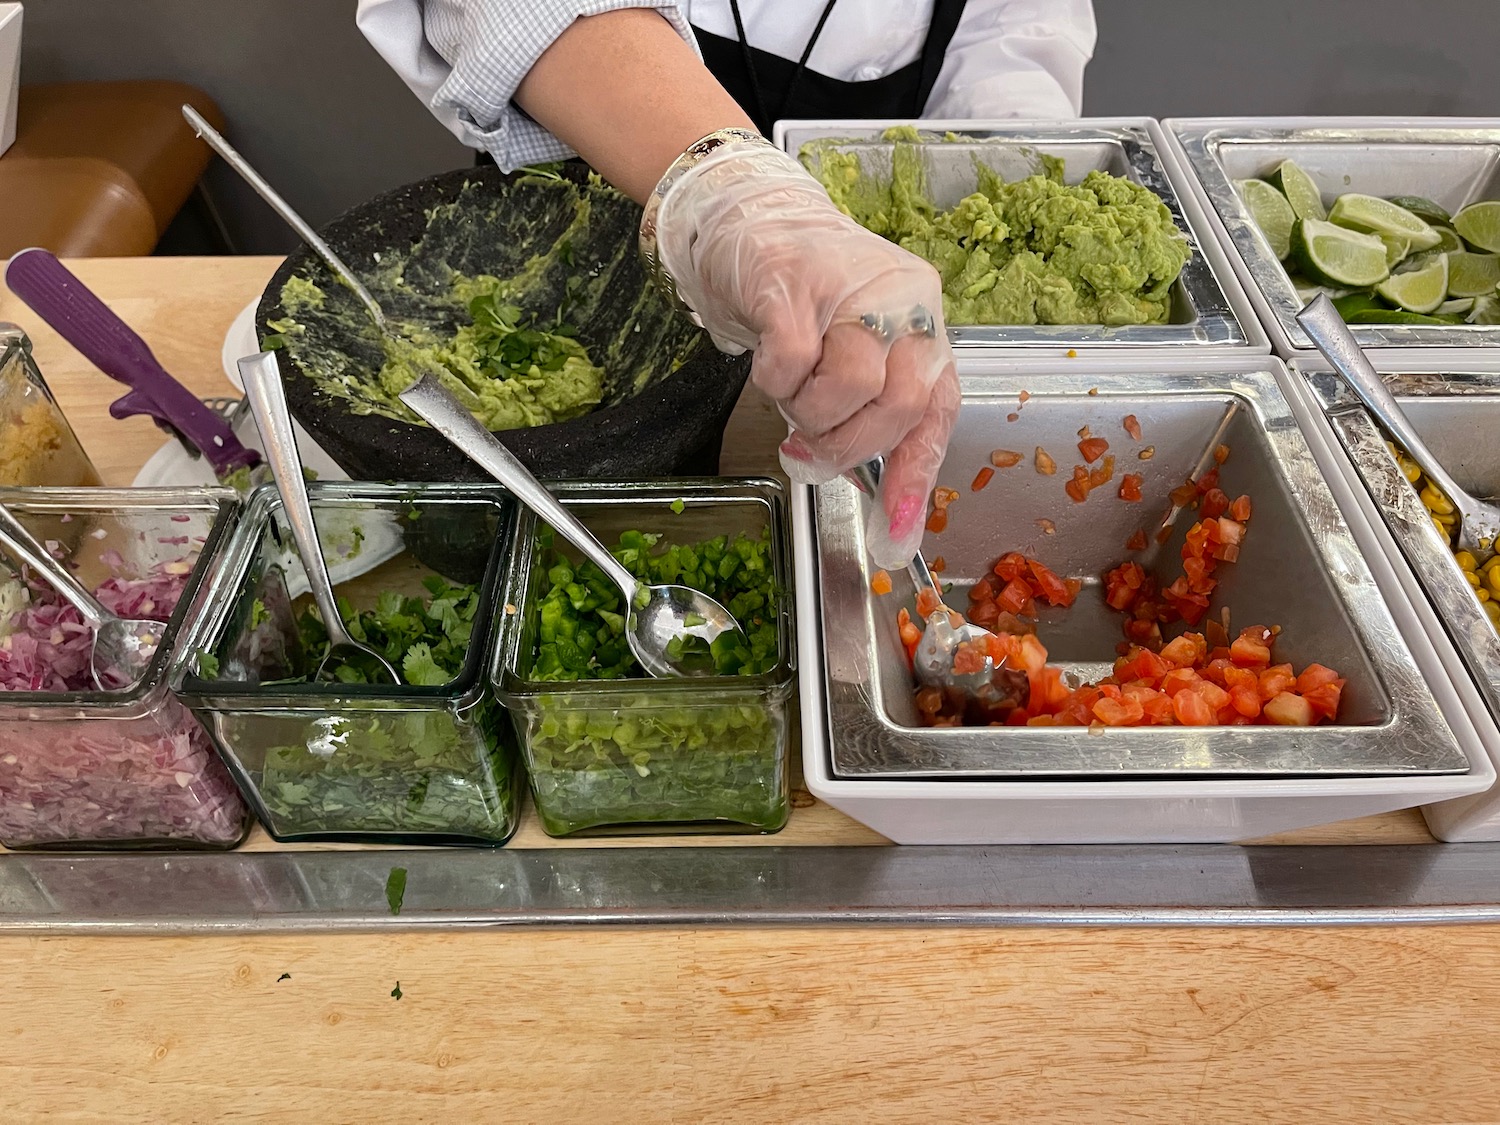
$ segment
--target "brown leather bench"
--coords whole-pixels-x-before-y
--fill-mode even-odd
[[[29,246],[41,245],[63,256],[149,255],[163,232],[193,194],[212,155],[183,120],[180,106],[190,103],[219,129],[224,117],[212,99],[194,87],[174,81],[142,81],[67,83],[22,86],[19,99],[16,142],[0,159],[0,257]]]

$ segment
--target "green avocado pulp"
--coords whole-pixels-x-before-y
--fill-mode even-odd
[[[424,374],[432,373],[492,431],[562,422],[629,397],[657,377],[675,371],[699,343],[699,332],[667,307],[644,281],[634,260],[634,227],[640,213],[626,198],[597,182],[582,184],[547,176],[528,176],[504,184],[467,182],[453,201],[428,209],[423,233],[409,248],[372,255],[376,260],[355,268],[386,315],[388,332],[382,337],[359,301],[316,260],[308,261],[281,286],[279,315],[265,322],[277,338],[267,342],[283,348],[323,394],[344,400],[351,411],[422,424],[396,396]]]
[[[946,211],[931,202],[918,134],[909,126],[888,130],[882,138],[893,144],[889,177],[868,174],[846,142],[830,139],[804,144],[799,157],[841,210],[860,224],[930,262],[942,277],[945,321],[950,325],[1095,324],[1114,326],[1169,322],[1172,287],[1191,252],[1162,200],[1146,187],[1102,171],[1091,171],[1078,184],[1065,184],[1061,159],[1042,157],[1042,172],[1010,183],[976,159],[977,190]]]

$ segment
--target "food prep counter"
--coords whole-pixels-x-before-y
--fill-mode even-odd
[[[1236,1080],[1297,1079],[1330,1092],[1348,1088],[1340,1063],[1368,1068],[1359,1097],[1389,1113],[1431,1105],[1427,1060],[1442,1042],[1445,1091],[1478,1085],[1491,1057],[1478,1036],[1456,1042],[1447,1032],[1456,1018],[1480,1026],[1500,992],[1492,947],[1500,926],[1500,847],[1435,845],[1414,810],[1310,829],[1260,846],[897,848],[813,798],[794,769],[789,825],[777,836],[549,840],[529,812],[505,850],[461,851],[277,845],[258,830],[240,851],[218,855],[0,855],[0,957],[12,984],[14,1020],[50,1030],[13,1050],[2,1110],[54,1096],[106,1117],[120,1083],[145,1082],[161,1116],[223,1115],[251,1103],[262,1113],[340,1118],[410,1100],[475,1120],[503,1104],[527,1119],[558,1111],[572,1083],[607,1076],[623,1106],[657,1120],[700,1120],[724,1109],[724,1073],[780,1119],[837,1121],[853,1113],[878,1073],[884,1103],[934,1113],[982,1090],[1005,1116],[1074,1100],[1093,1113],[1176,1105],[1191,1086],[1211,1117]],[[216,355],[230,320],[276,267],[271,259],[76,262],[80,276],[157,345],[159,357],[200,395],[223,392]],[[50,383],[105,483],[126,484],[163,439],[145,420],[105,421],[115,389],[6,293],[0,314],[30,331]],[[730,423],[723,471],[753,476],[773,469],[778,415],[751,391]],[[1353,1027],[1381,1025],[1381,1047],[1349,1053]],[[344,1063],[305,1083],[306,1058],[330,1050]],[[530,1028],[500,1062],[492,1050],[518,1020]],[[390,872],[406,870],[400,913],[392,911]],[[1482,924],[1428,928],[1420,923],[1457,920]]]

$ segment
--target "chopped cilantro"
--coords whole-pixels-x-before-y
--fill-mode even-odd
[[[675,514],[682,514],[685,510],[686,505],[683,499],[679,498],[673,501],[670,506],[671,511]]]
[[[393,998],[399,1001],[404,996],[398,979],[390,994]]]
[[[403,867],[397,867],[391,869],[387,879],[385,891],[390,913],[394,915],[400,915],[407,881],[407,869]]]
[[[216,656],[205,650],[199,650],[195,655],[196,672],[199,678],[206,680],[216,679],[219,673],[220,662]]]
[[[286,980],[291,979],[291,974],[287,972],[283,972],[277,979],[277,983]]]
[[[252,603],[249,629],[256,629],[270,620],[270,612],[260,599],[255,599]]]
[[[272,351],[286,347],[286,339],[284,335],[280,333],[272,333],[261,336],[261,349],[264,351]]]

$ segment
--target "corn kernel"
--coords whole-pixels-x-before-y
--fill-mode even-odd
[[[1500,595],[1500,570],[1492,570],[1485,573],[1485,584],[1493,595]]]
[[[1467,572],[1477,571],[1478,567],[1478,562],[1475,556],[1470,552],[1466,550],[1462,550],[1454,553],[1455,562],[1457,561],[1461,569]]]
[[[1491,599],[1491,601],[1483,603],[1483,607],[1491,621],[1497,628],[1500,628],[1500,602]]]
[[[1476,596],[1481,603],[1486,603],[1490,601],[1492,596],[1489,590],[1482,586],[1474,590]]]
[[[1439,515],[1446,515],[1453,514],[1455,510],[1451,502],[1444,496],[1430,485],[1423,489],[1421,496],[1423,502],[1429,510]]]
[[[1481,580],[1479,575],[1472,571],[1463,571],[1464,576],[1473,589],[1477,589],[1481,584]]]

